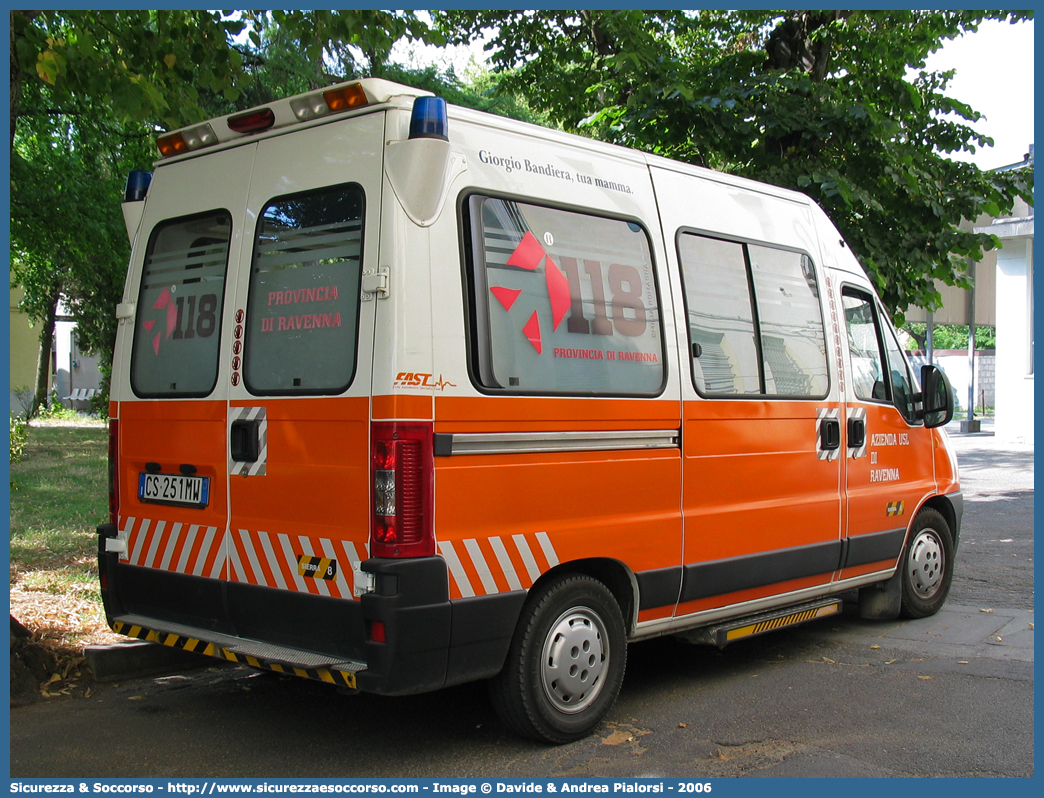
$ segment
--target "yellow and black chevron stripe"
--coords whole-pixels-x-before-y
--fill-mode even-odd
[[[337,564],[336,560],[329,558],[321,558],[304,555],[298,555],[298,572],[300,576],[329,580],[336,579],[337,571]]]
[[[887,516],[889,517],[900,516],[904,514],[905,504],[902,500],[897,502],[891,502],[887,504]]]
[[[728,630],[726,634],[726,640],[730,641],[759,634],[783,627],[794,625],[817,618],[835,614],[839,612],[841,606],[839,601],[838,603],[806,609],[798,612],[767,619],[748,625]]]
[[[139,626],[116,621],[111,624],[112,630],[118,634],[164,645],[237,663],[246,664],[252,667],[301,677],[354,689],[357,687],[355,674],[347,671],[318,668],[301,668],[231,651],[227,648],[186,636],[155,631]]]

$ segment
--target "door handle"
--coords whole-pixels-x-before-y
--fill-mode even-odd
[[[865,443],[865,421],[860,418],[850,418],[847,424],[848,442],[848,446],[852,448],[862,447]]]
[[[238,462],[257,462],[260,452],[260,420],[238,420],[232,422],[230,433],[230,444],[232,460]]]
[[[821,423],[820,432],[820,449],[826,451],[837,450],[840,446],[840,423],[838,419],[832,418],[824,418]]]

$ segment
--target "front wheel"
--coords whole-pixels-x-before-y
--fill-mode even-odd
[[[900,564],[902,585],[901,616],[908,618],[922,618],[935,614],[945,602],[952,582],[954,550],[952,534],[946,521],[938,511],[927,507],[919,513],[915,519]]]
[[[559,745],[587,736],[600,723],[614,703],[621,687],[626,663],[626,642],[622,614],[614,597],[601,582],[587,576],[571,575],[546,585],[528,597],[503,670],[490,681],[490,693],[495,708],[504,722],[520,735]]]

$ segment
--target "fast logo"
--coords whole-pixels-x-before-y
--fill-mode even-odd
[[[443,391],[447,387],[456,387],[456,385],[444,380],[441,374],[435,380],[433,374],[429,373],[423,373],[401,372],[396,377],[394,384],[394,388],[418,388],[422,389]]]

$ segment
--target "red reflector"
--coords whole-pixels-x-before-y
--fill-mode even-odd
[[[370,641],[378,643],[386,643],[386,633],[384,621],[367,621],[368,629],[368,637]]]
[[[353,84],[345,87],[324,92],[323,99],[331,111],[338,111],[354,107],[359,107],[369,104],[365,92],[360,84]]]
[[[100,571],[100,586],[101,590],[105,590],[108,588],[108,584],[107,573],[103,566]]]
[[[227,125],[233,132],[244,133],[257,132],[266,130],[273,126],[275,121],[274,112],[269,107],[228,118]]]

